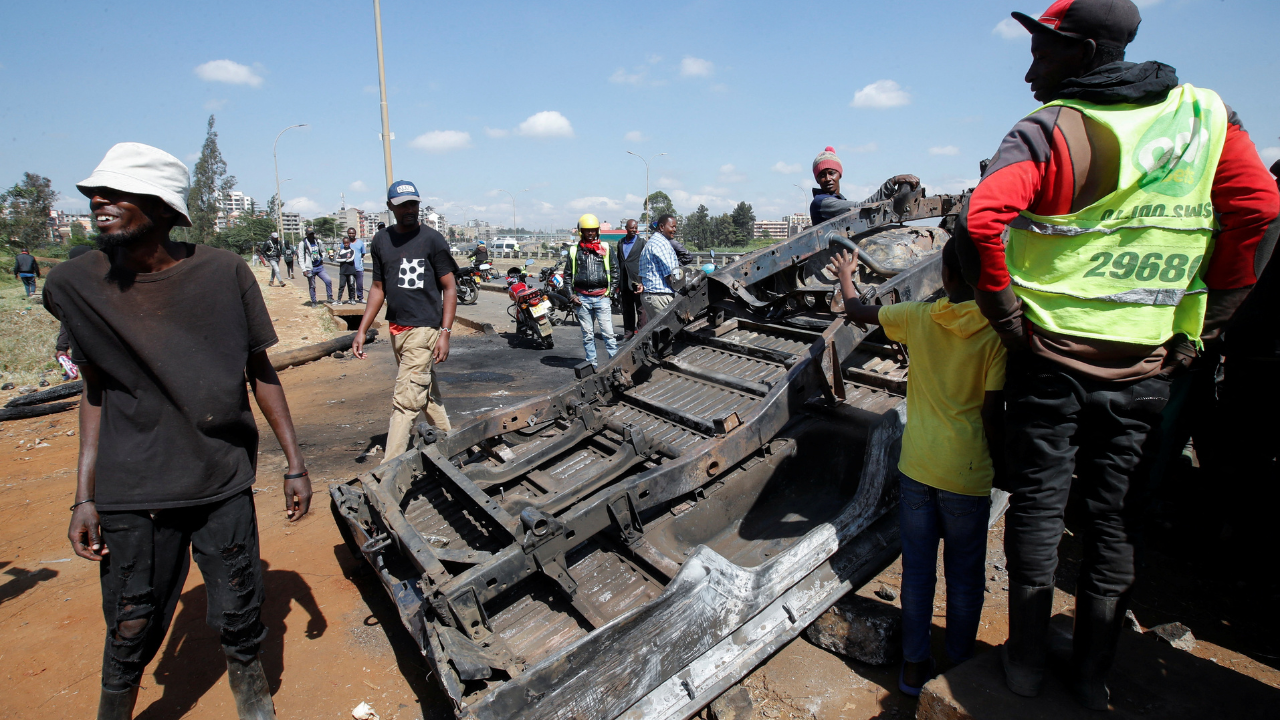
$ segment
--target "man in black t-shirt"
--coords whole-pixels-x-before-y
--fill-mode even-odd
[[[418,224],[420,197],[414,183],[398,180],[388,188],[388,206],[398,224],[377,233],[371,241],[372,285],[368,294],[366,310],[356,334],[352,349],[357,358],[364,359],[363,345],[365,334],[386,300],[386,318],[399,370],[396,381],[384,462],[406,451],[410,445],[411,430],[419,412],[423,412],[430,424],[447,432],[451,428],[433,370],[433,364],[445,362],[449,352],[449,340],[456,309],[455,263],[445,239],[437,230]]]
[[[209,623],[219,631],[240,718],[274,718],[272,699],[257,651],[267,632],[259,616],[264,594],[253,494],[259,436],[246,389],[246,379],[289,464],[283,485],[287,516],[296,521],[308,513],[311,489],[282,387],[265,349],[278,342],[253,272],[239,256],[224,250],[168,240],[172,226],[191,226],[186,204],[188,169],[174,156],[138,142],[114,145],[92,175],[77,186],[89,199],[98,227],[97,250],[58,265],[49,273],[43,305],[64,323],[85,384],[79,411],[80,455],[77,485],[68,535],[76,555],[99,562],[107,631],[98,718],[131,718],[142,673],[162,645],[193,554],[207,585]]]

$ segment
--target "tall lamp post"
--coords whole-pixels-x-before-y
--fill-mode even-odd
[[[511,198],[513,209],[513,223],[512,228],[513,234],[518,240],[518,235],[516,219],[516,203],[514,194],[507,190],[499,189],[499,192],[507,193]],[[518,193],[528,192],[531,188],[526,188]]]
[[[653,156],[648,160],[638,154],[631,151],[626,152],[642,160],[646,167],[646,188],[643,206],[643,213],[647,215],[649,195],[649,164],[650,160],[654,160],[658,157],[666,155],[668,153],[659,153]]]
[[[277,231],[283,241],[282,210],[283,200],[281,194],[281,182],[279,178],[277,147],[278,141],[282,135],[290,129],[309,126],[306,124],[296,124],[285,128],[279,133],[273,142],[273,158],[275,169],[276,191],[276,197],[277,207],[276,209]]]
[[[380,103],[382,126],[381,140],[383,144],[386,181],[386,187],[389,188],[394,181],[392,168],[391,149],[391,144],[392,135],[389,128],[389,119],[387,101],[382,35],[379,0],[373,0],[375,17],[375,27],[380,93]]]

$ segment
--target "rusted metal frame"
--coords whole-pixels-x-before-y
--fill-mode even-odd
[[[767,396],[770,386],[764,383],[734,376],[684,361],[674,357],[664,360],[663,366],[669,370],[689,377],[723,386],[735,390],[760,397]]]
[[[390,480],[405,463],[411,462],[411,455],[407,453],[360,477],[364,499],[372,515],[386,527],[395,544],[403,548],[416,569],[430,585],[438,585],[446,580],[449,576],[433,549],[409,522],[405,516],[399,502],[383,485],[383,478]]]
[[[442,455],[436,445],[429,445],[421,450],[421,456],[435,467],[438,479],[448,482],[470,500],[472,505],[487,516],[497,525],[507,530],[513,540],[520,535],[521,522],[512,516]]]
[[[689,413],[661,402],[652,400],[636,395],[628,394],[625,398],[625,402],[669,421],[693,430],[704,435],[717,435],[717,426],[714,419],[703,418]]]
[[[482,488],[508,481],[528,472],[540,464],[568,450],[573,446],[599,431],[599,427],[587,427],[587,420],[583,418],[575,418],[571,423],[571,427],[560,435],[534,451],[520,456],[515,460],[496,467],[490,467],[481,465],[464,468],[462,472],[478,486]]]
[[[789,369],[797,360],[795,355],[781,351],[763,348],[727,340],[721,337],[705,336],[694,333],[685,332],[682,337],[690,344],[705,346],[746,356],[751,358],[779,364]]]

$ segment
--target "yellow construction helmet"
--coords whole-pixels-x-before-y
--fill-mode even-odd
[[[593,214],[588,213],[581,216],[579,219],[577,226],[579,230],[592,229],[600,229],[600,222],[597,217]]]

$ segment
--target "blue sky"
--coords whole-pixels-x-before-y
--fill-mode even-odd
[[[520,225],[564,228],[588,210],[612,222],[638,213],[645,186],[644,164],[626,151],[653,156],[649,188],[668,192],[684,214],[702,202],[718,213],[745,199],[761,219],[805,209],[812,157],[826,145],[835,145],[845,167],[845,193],[853,197],[897,173],[917,173],[932,191],[956,192],[976,182],[978,161],[991,155],[1010,125],[1037,106],[1022,80],[1029,58],[1029,36],[1007,18],[1011,9],[1038,15],[1050,1],[866,2],[431,3],[383,0],[382,15],[396,178],[412,179],[452,221],[473,217],[509,225],[512,201],[497,189],[515,191]],[[264,204],[274,190],[271,141],[288,124],[309,123],[279,140],[280,176],[288,206],[310,216],[336,210],[342,192],[350,205],[381,209],[385,195],[371,2],[47,2],[0,6],[0,184],[11,185],[27,170],[51,177],[66,209],[86,208],[73,183],[86,177],[112,143],[129,140],[157,145],[194,166],[210,111],[216,115],[222,151],[241,188]],[[1140,0],[1144,21],[1128,59],[1157,59],[1177,67],[1181,80],[1216,90],[1239,112],[1267,162],[1280,156],[1280,4],[1272,0]]]

